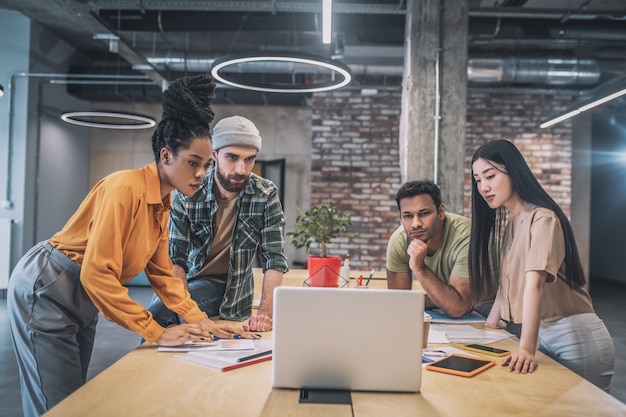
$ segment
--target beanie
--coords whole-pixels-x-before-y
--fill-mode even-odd
[[[240,116],[233,116],[222,119],[214,126],[212,140],[214,150],[218,150],[224,147],[233,146],[245,146],[254,148],[260,152],[262,139],[257,128],[250,120]]]

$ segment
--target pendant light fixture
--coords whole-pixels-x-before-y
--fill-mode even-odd
[[[286,93],[310,93],[334,90],[345,86],[351,82],[351,71],[345,64],[324,57],[311,55],[287,53],[275,53],[277,54],[260,55],[240,54],[224,56],[215,60],[211,69],[212,76],[218,81],[234,87],[261,92]]]
[[[94,110],[90,111],[77,111],[67,112],[61,115],[61,119],[66,122],[72,124],[86,127],[112,129],[120,129],[124,130],[135,129],[144,129],[156,126],[156,122],[152,117],[132,113]]]

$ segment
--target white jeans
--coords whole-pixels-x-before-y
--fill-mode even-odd
[[[602,320],[594,313],[585,313],[564,317],[554,321],[542,322],[539,331],[539,350],[546,354],[598,387],[608,392],[610,388],[612,377],[614,373],[615,353],[612,339]]]

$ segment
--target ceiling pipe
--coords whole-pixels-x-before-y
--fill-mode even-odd
[[[549,46],[548,42],[558,41],[565,39],[595,41],[614,41],[623,42],[626,38],[626,33],[624,20],[596,20],[558,21],[516,18],[472,17],[469,22],[469,36],[473,39],[487,38],[492,39],[515,39],[521,44],[529,40],[540,39],[547,43],[545,47]]]
[[[273,0],[239,1],[194,0],[185,2],[185,10],[195,12],[207,11],[214,12],[247,12],[251,11],[271,13],[318,13],[321,9],[319,1],[278,1]],[[622,10],[602,10],[527,8],[501,6],[496,8],[486,7],[475,7],[469,9],[469,16],[494,17],[507,17],[560,20],[565,19],[587,20],[599,16],[609,17],[613,19],[625,19],[626,13]],[[178,4],[170,0],[143,0],[139,1],[119,0],[98,0],[95,4],[94,9],[101,10],[132,11],[139,10],[143,13],[156,10],[177,11],[182,7]],[[350,14],[355,13],[381,15],[379,14],[406,15],[406,1],[398,0],[396,4],[390,4],[386,2],[355,2],[337,3],[334,7],[334,13]]]
[[[516,7],[496,7],[492,8],[488,7],[471,8],[468,13],[470,17],[490,17],[530,19],[540,19],[559,20],[563,21],[570,20],[590,20],[598,18],[598,16],[613,20],[626,20],[626,12],[623,10],[585,10],[536,8]]]
[[[598,62],[590,59],[580,60],[575,59],[543,58],[475,58],[468,60],[468,80],[479,83],[500,83],[504,82],[511,83],[557,85],[594,85],[598,83],[601,74]]]
[[[321,10],[321,1],[315,4],[315,10],[299,10],[305,13],[298,13],[294,10],[286,9],[281,13],[264,13],[261,1],[246,9],[226,10],[212,10],[210,5],[200,10],[190,10],[188,1],[184,8],[176,2],[169,1],[171,8],[155,8],[147,11],[101,7],[94,13],[102,24],[107,26],[109,31],[118,35],[146,32],[203,32],[207,31],[233,33],[247,32],[255,34],[284,32],[291,33],[296,26],[299,32],[313,34],[319,31],[315,17]],[[510,38],[520,40],[536,38],[549,40],[570,39],[604,41],[624,41],[626,34],[624,27],[626,12],[591,12],[581,15],[571,14],[564,10],[543,14],[523,8],[513,8],[506,10],[499,8],[489,8],[485,10],[469,10],[469,20],[468,33],[470,37]],[[399,45],[403,43],[403,31],[406,11],[392,7],[361,9],[355,5],[341,13],[341,3],[333,5],[333,15],[340,15],[343,28],[351,27],[361,43],[376,43],[376,40]],[[374,19],[377,27],[385,27],[385,31],[371,30]],[[236,13],[246,13],[246,23],[242,25],[242,16]]]
[[[601,73],[598,61],[591,59],[531,58],[509,57],[511,58],[469,58],[468,63],[468,81],[479,83],[545,84],[554,86],[575,85],[593,85],[598,83]],[[148,58],[149,63],[165,71],[194,72],[209,72],[214,61],[213,59],[169,56],[169,57]],[[281,74],[299,72],[313,72],[311,67],[303,68],[271,62],[265,62],[260,61],[245,64],[239,68],[239,72],[253,74],[272,73]],[[403,69],[401,65],[348,65],[353,76],[396,76],[401,77]]]
[[[239,0],[233,1],[198,0],[184,2],[186,11],[199,12],[207,11],[214,12],[251,12],[249,11],[272,13],[319,13],[321,9],[321,3],[315,0],[309,1],[285,1],[267,0],[243,1]],[[133,11],[138,10],[138,2],[142,11],[177,11],[181,9],[180,2],[168,0],[144,0],[140,1],[116,0],[98,0],[96,5],[99,10],[128,10]],[[401,3],[396,4],[356,2],[338,3],[333,6],[333,12],[344,14],[357,13],[378,15],[383,14],[392,14],[405,15],[406,9]]]

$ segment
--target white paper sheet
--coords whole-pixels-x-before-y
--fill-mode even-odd
[[[159,346],[158,351],[173,352],[171,351],[180,352],[205,351],[221,351],[244,350],[254,350],[255,348],[254,341],[250,339],[223,339],[213,342],[198,342],[188,343],[178,346]]]
[[[249,340],[253,345],[253,349],[244,351],[240,350],[202,351],[190,351],[180,355],[176,355],[175,358],[216,369],[222,369],[235,366],[236,367],[259,362],[262,358],[266,358],[271,355],[272,344],[272,340]],[[261,356],[242,361],[240,360],[256,354],[261,354]],[[268,353],[265,355],[262,353]]]
[[[474,343],[483,344],[488,344],[514,336],[508,333],[485,330],[477,329],[470,325],[433,324],[431,323],[430,332],[444,332],[445,336],[450,342],[466,344]],[[429,343],[430,341],[430,333],[429,334]]]

